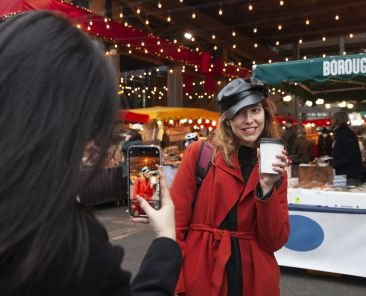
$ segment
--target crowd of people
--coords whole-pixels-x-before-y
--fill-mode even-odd
[[[365,157],[366,153],[365,149],[366,129],[361,129],[358,137],[356,133],[349,125],[349,117],[347,112],[343,111],[338,111],[333,114],[331,120],[331,126],[320,129],[317,144],[306,138],[306,129],[301,125],[295,125],[292,119],[287,120],[285,124],[285,129],[283,133],[283,139],[287,145],[287,147],[292,164],[296,165],[309,163],[315,158],[327,157],[326,159],[334,169],[336,175],[346,175],[347,179],[347,185],[354,186],[366,181],[366,164]]]

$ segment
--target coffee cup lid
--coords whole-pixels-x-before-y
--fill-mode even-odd
[[[275,144],[284,145],[283,141],[281,139],[273,138],[261,138],[260,143],[270,143]]]

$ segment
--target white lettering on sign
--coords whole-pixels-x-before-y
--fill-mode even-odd
[[[329,76],[346,75],[357,74],[362,73],[362,74],[366,73],[366,57],[361,57],[363,58],[348,58],[328,61],[324,61],[323,64],[323,76]]]

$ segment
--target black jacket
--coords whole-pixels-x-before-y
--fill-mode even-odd
[[[34,280],[31,287],[21,287],[15,284],[19,289],[15,292],[10,293],[9,288],[12,280],[7,273],[15,267],[10,265],[8,270],[0,270],[0,296],[7,296],[102,296],[113,296],[136,295],[140,296],[149,295],[173,295],[182,261],[181,251],[175,241],[167,238],[159,238],[154,240],[148,250],[142,262],[139,272],[132,283],[130,283],[131,275],[130,273],[121,269],[121,263],[124,256],[124,250],[119,246],[112,246],[108,240],[107,233],[103,226],[96,221],[91,220],[89,226],[90,232],[91,246],[86,267],[81,277],[68,273],[65,268],[71,261],[73,255],[68,251],[60,251],[59,260],[52,265],[44,276],[37,282]]]
[[[298,136],[294,144],[292,159],[293,163],[296,164],[306,164],[312,161],[313,160],[312,143],[308,140],[307,140],[305,136],[301,135],[302,136]]]
[[[347,124],[342,124],[335,129],[335,140],[332,153],[333,158],[331,163],[335,170],[337,175],[341,175],[343,174],[347,175],[347,178],[361,179],[362,174],[361,157],[360,147],[359,146],[357,137],[353,131],[349,128]]]

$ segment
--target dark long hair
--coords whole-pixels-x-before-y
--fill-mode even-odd
[[[72,271],[83,271],[88,254],[89,242],[87,223],[88,216],[82,212],[76,201],[79,190],[80,165],[84,147],[88,141],[93,141],[98,149],[101,160],[109,144],[117,100],[116,75],[111,64],[107,60],[100,46],[62,17],[49,12],[32,11],[11,17],[0,24],[0,259],[0,271],[10,258],[17,258],[15,269],[17,278],[24,283],[30,282],[34,275],[42,275],[56,258],[59,251],[67,246],[74,259],[72,266],[65,266],[65,274]]]

